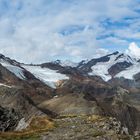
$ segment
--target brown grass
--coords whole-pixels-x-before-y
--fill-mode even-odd
[[[56,118],[59,119],[70,118],[74,118],[79,116],[81,115],[73,114],[63,114],[65,115],[61,115]]]
[[[102,121],[106,119],[105,117],[98,115],[92,115],[88,117],[87,120],[93,122]]]
[[[23,131],[7,132],[1,132],[0,135],[0,140],[16,140],[20,139],[19,140],[25,137],[30,137],[28,138],[32,137],[31,138],[35,137],[33,140],[37,137],[38,137],[38,134],[44,132],[51,130],[54,128],[54,123],[47,117],[33,117],[31,121],[29,126],[24,130]]]

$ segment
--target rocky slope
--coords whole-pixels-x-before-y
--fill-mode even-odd
[[[121,127],[121,122],[117,121],[116,118],[99,116],[97,115],[92,115],[86,116],[82,115],[84,116],[63,116],[60,118],[55,119],[57,126],[52,132],[48,132],[45,134],[43,134],[42,139],[47,140],[70,140],[68,139],[75,140],[80,140],[78,139],[84,140],[88,139],[89,140],[104,140],[104,139],[108,140],[112,139],[113,140],[125,139],[129,140],[135,138],[139,138],[136,136],[134,137],[128,134],[128,132],[127,128],[123,127]]]

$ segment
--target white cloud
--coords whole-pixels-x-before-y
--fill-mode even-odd
[[[135,42],[131,42],[133,43],[130,43],[129,47],[126,51],[127,54],[136,58],[136,59],[140,59],[140,48]]]
[[[138,5],[132,0],[125,0],[125,2],[121,0],[100,0],[96,1],[92,0],[47,0],[23,0],[25,1],[17,0],[10,1],[8,0],[0,0],[0,52],[6,55],[23,62],[44,62],[49,60],[60,59],[71,59],[76,60],[95,57],[102,55],[107,53],[107,49],[102,49],[108,45],[112,45],[113,43],[119,46],[127,45],[127,40],[119,39],[114,37],[110,37],[101,41],[97,40],[98,36],[108,33],[113,32],[119,36],[127,37],[129,32],[130,36],[133,33],[131,29],[126,33],[128,34],[123,34],[125,29],[117,31],[114,28],[113,30],[104,28],[101,23],[106,19],[111,19],[113,22],[122,21],[124,17],[136,17],[137,13],[133,9],[134,5]],[[72,26],[76,26],[84,26],[83,31],[82,29],[77,32],[76,31],[68,35],[63,35],[61,32],[66,29],[68,33]],[[135,37],[139,37],[139,32],[135,31]]]

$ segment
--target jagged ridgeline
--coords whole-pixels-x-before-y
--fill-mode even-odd
[[[7,139],[11,140],[20,139],[36,139],[48,140],[91,139],[110,140],[125,139],[140,139],[140,84],[140,61],[125,54],[117,52],[99,58],[88,60],[84,60],[78,63],[74,63],[69,61],[62,61],[58,60],[53,62],[49,62],[41,64],[24,64],[8,58],[1,54],[0,57],[0,132],[0,139],[4,140]]]

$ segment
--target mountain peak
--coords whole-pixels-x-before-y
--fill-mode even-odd
[[[70,67],[77,67],[78,63],[68,60],[55,60],[57,61],[53,61],[52,63],[61,65],[61,66],[65,67],[69,66]]]
[[[2,54],[0,54],[0,58],[4,58],[6,57]]]
[[[116,50],[115,52],[111,54],[115,55],[119,54],[118,50],[117,52]]]

